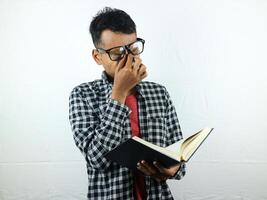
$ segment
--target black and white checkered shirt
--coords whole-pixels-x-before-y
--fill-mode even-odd
[[[91,82],[81,84],[73,89],[70,95],[69,102],[69,118],[74,137],[75,143],[84,156],[87,164],[88,182],[89,180],[88,191],[88,199],[98,199],[109,200],[114,199],[129,200],[134,199],[133,188],[133,175],[132,171],[113,162],[106,160],[103,155],[124,141],[132,136],[129,115],[131,111],[127,106],[115,100],[111,99],[112,84],[108,79],[104,71],[101,78]],[[174,106],[165,87],[152,82],[142,81],[136,87],[139,94],[137,98],[138,106],[140,129],[143,139],[163,147],[170,145],[182,138],[182,134]],[[159,183],[151,177],[147,176],[145,178],[147,195],[147,199],[152,200],[168,200],[173,198],[169,188],[165,180]],[[183,163],[181,168],[173,178],[180,180],[185,174],[185,166]]]

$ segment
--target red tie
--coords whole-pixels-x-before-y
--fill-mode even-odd
[[[136,99],[137,93],[135,93],[135,94],[127,96],[126,99],[125,104],[130,108],[132,112],[130,114],[130,125],[131,123],[132,136],[136,136],[141,137],[141,135],[139,125],[138,112],[137,97]],[[138,169],[134,174],[134,191],[136,198],[136,200],[142,200],[146,199],[146,195],[145,180],[143,175]]]

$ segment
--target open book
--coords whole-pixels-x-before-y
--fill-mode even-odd
[[[162,164],[163,166],[168,167],[179,163],[180,162],[187,162],[192,156],[214,128],[204,128],[199,131],[186,138],[179,141],[171,145],[164,148],[151,143],[144,140],[140,138],[135,136],[127,140],[108,152],[105,156],[108,160],[113,161],[125,167],[132,169],[136,169],[137,162],[144,160],[149,163],[156,161]]]

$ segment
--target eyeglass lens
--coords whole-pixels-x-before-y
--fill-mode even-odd
[[[111,60],[116,61],[122,59],[126,53],[126,51],[125,47],[120,47],[112,49],[109,52],[109,53]],[[134,55],[138,55],[138,54],[142,53],[144,45],[143,44],[141,41],[137,41],[133,43],[134,44],[129,45],[127,49],[129,52],[130,53]]]

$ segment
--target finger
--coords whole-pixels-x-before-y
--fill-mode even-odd
[[[146,71],[146,66],[145,65],[141,63],[141,65],[140,65],[138,70],[138,74],[141,75]]]
[[[133,67],[133,72],[134,70],[135,74],[139,74],[139,71],[142,64],[141,61],[136,61],[136,62]]]
[[[153,169],[150,167],[149,166],[146,162],[142,161],[139,166],[141,167],[139,169],[145,173],[145,174],[149,176],[153,176],[158,173],[156,169],[155,168]]]
[[[152,176],[153,174],[147,167],[147,166],[141,163],[140,164],[139,169],[144,173],[149,176]]]
[[[168,178],[169,177],[157,171],[156,168],[155,168],[151,165],[150,165],[146,162],[142,161],[141,163],[137,163],[139,164],[139,168],[138,169],[144,173],[146,175],[150,176],[156,180],[157,182],[166,181]]]
[[[149,170],[150,175],[153,175],[158,173],[157,169],[152,165],[151,165],[148,163],[144,161],[142,161],[141,164],[145,167],[148,172]]]
[[[131,69],[132,69],[133,56],[131,54],[127,54],[127,60],[125,66],[126,68]]]
[[[163,167],[161,164],[155,161],[153,163],[155,167],[156,167],[159,172],[165,175],[170,176],[168,168]]]
[[[138,62],[133,66],[133,71],[136,75],[140,75],[139,70],[142,64]]]
[[[118,71],[125,66],[126,61],[127,57],[128,56],[123,55],[125,56],[118,62],[118,67],[116,68]]]
[[[140,58],[136,57],[134,57],[133,67],[133,71],[137,74],[139,70],[142,63],[142,60]]]
[[[148,74],[146,70],[144,73],[140,75],[140,80],[142,80],[147,77]]]
[[[138,161],[137,168],[137,169],[144,173],[145,175],[150,176],[152,175],[150,173],[147,169],[147,168],[140,163]]]
[[[155,165],[160,172],[165,175],[169,178],[174,176],[177,172],[179,169],[181,165],[182,164],[177,164],[172,166],[168,168],[163,167],[160,163],[158,163]]]

